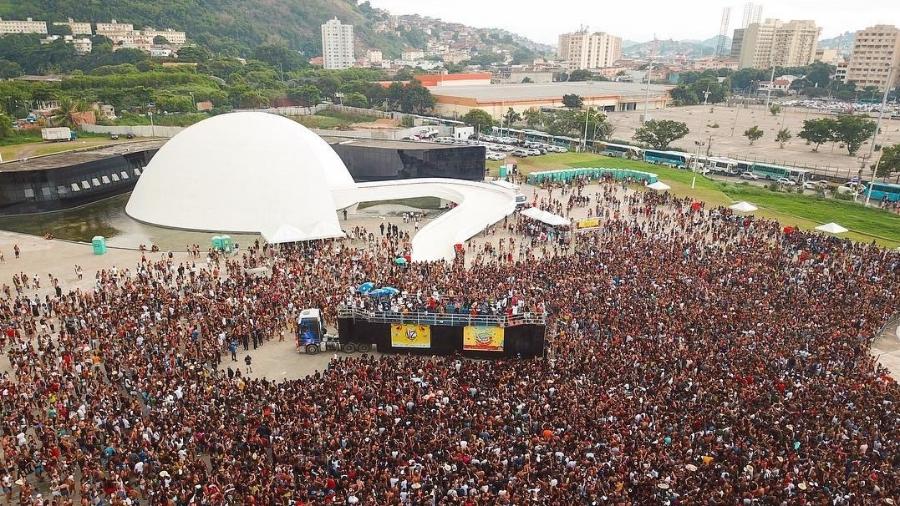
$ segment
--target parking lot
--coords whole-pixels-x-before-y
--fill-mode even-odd
[[[567,148],[553,145],[535,142],[521,142],[517,137],[504,136],[482,135],[475,139],[462,140],[449,137],[438,137],[433,141],[440,144],[481,145],[486,147],[486,153],[485,158],[488,160],[501,161],[510,156],[521,158],[532,156],[538,156],[549,153],[564,153],[569,151]]]

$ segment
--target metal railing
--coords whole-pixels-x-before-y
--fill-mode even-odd
[[[519,315],[475,315],[444,313],[418,312],[402,313],[394,312],[368,311],[360,309],[343,307],[338,309],[338,318],[346,318],[359,319],[374,323],[411,324],[456,326],[486,326],[509,327],[521,325],[546,325],[546,314],[532,313],[527,313]]]

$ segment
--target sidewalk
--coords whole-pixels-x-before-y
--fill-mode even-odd
[[[893,322],[888,325],[880,335],[876,337],[871,350],[872,355],[876,357],[880,364],[887,368],[895,380],[900,380],[900,316],[895,316]]]

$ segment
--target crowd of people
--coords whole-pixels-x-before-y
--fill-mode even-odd
[[[567,205],[591,206],[603,226],[573,236],[571,247],[533,254],[521,236],[486,249],[491,237],[480,237],[457,262],[396,264],[393,259],[409,243],[405,234],[355,231],[364,244],[333,241],[279,248],[254,243],[234,257],[213,253],[179,262],[170,255],[142,253],[134,266],[97,271],[93,290],[70,288],[36,299],[34,287],[4,295],[0,308],[4,350],[13,368],[0,379],[0,504],[267,504],[708,504],[894,504],[900,494],[900,387],[868,352],[876,331],[900,306],[900,254],[876,247],[802,232],[785,234],[776,222],[735,216],[725,208],[703,209],[669,195],[628,191],[607,181],[546,202],[547,210]],[[300,380],[266,380],[228,367],[232,343],[251,339],[261,347],[289,332],[300,308],[319,307],[333,324],[339,304],[364,303],[355,288],[365,281],[398,288],[410,308],[438,311],[500,311],[513,306],[549,314],[545,359],[476,361],[452,357],[355,355],[334,359],[326,370]],[[268,276],[249,272],[266,265]]]

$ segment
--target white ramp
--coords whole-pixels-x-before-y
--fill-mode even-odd
[[[336,209],[343,209],[358,203],[432,196],[454,202],[457,206],[426,225],[412,238],[412,260],[420,261],[452,260],[455,255],[453,246],[467,240],[515,211],[515,190],[491,184],[451,179],[431,178],[362,183],[350,188],[342,188],[333,190]]]

